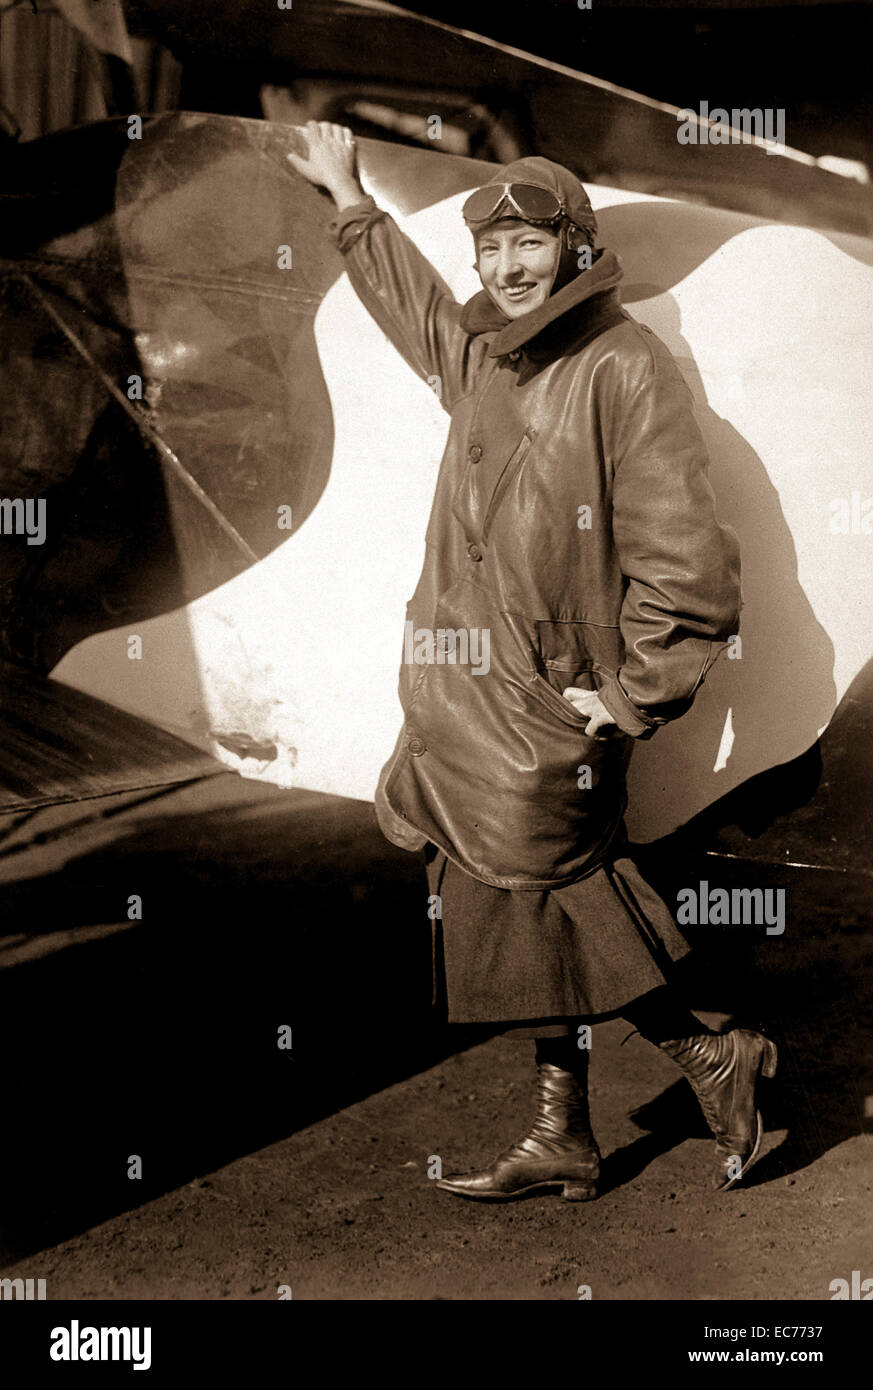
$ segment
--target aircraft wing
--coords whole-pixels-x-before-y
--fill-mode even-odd
[[[263,84],[323,83],[329,73],[334,109],[324,119],[354,118],[364,96],[372,103],[405,84],[408,110],[416,107],[422,116],[462,93],[469,119],[481,105],[520,139],[526,152],[545,155],[572,168],[583,180],[698,201],[780,220],[869,235],[873,229],[873,193],[869,187],[817,165],[815,158],[793,148],[790,130],[778,152],[752,137],[740,143],[700,139],[680,144],[676,107],[584,72],[586,14],[569,0],[532,10],[475,3],[448,7],[459,24],[377,0],[308,0],[290,10],[252,0],[137,0],[137,22],[174,50],[186,66],[200,75],[215,98],[215,73],[226,72],[235,87],[258,76]],[[525,52],[532,27],[550,27],[555,43],[564,38],[564,63]],[[444,6],[421,4],[416,9],[446,11]]]
[[[16,322],[0,406],[5,415],[3,493],[44,469],[50,536],[44,554],[15,551],[13,622],[4,640],[19,653],[30,632],[57,679],[151,721],[250,776],[369,799],[402,719],[395,692],[405,603],[420,567],[424,530],[447,423],[432,392],[412,375],[359,305],[323,232],[332,206],[292,173],[283,156],[295,133],[269,123],[185,113],[156,118],[119,155],[114,126],[59,135],[49,164],[56,190],[85,142],[104,151],[105,189],[91,160],[95,218],[38,241],[40,208],[5,282]],[[666,340],[690,384],[709,449],[720,513],[740,534],[744,565],[742,657],[717,663],[691,713],[635,751],[630,833],[648,841],[695,821],[722,850],[793,862],[831,862],[838,841],[852,865],[869,862],[870,810],[848,809],[835,785],[873,787],[873,768],[855,741],[869,717],[873,621],[864,503],[873,493],[870,415],[860,408],[870,377],[873,280],[869,241],[601,187],[591,187],[602,238],[625,262],[625,306]],[[360,156],[364,181],[429,256],[459,299],[478,288],[459,210],[465,191],[487,178],[490,167],[440,154],[364,141]],[[68,335],[71,328],[115,384],[141,374],[150,435],[144,433]],[[49,426],[47,401],[78,408],[65,434]],[[130,658],[130,637],[141,639],[142,659]],[[41,377],[26,368],[35,353]]]

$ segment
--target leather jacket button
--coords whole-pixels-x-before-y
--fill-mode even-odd
[[[472,463],[478,463],[482,457],[483,451],[480,445],[475,444],[470,446],[468,453],[468,457]]]
[[[483,557],[481,550],[475,543],[470,543],[467,548],[467,552],[470,558],[475,561],[481,561]]]
[[[417,737],[413,737],[408,740],[407,744],[408,752],[414,756],[419,756],[426,751],[426,746],[423,741]]]

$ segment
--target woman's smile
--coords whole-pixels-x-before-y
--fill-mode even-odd
[[[534,281],[529,281],[517,286],[506,287],[502,287],[502,293],[515,300],[522,298],[532,289],[536,289],[536,285]]]
[[[561,249],[560,237],[552,228],[532,226],[517,219],[501,219],[477,235],[477,267],[483,286],[501,310],[511,319],[541,306],[548,299],[557,273]]]

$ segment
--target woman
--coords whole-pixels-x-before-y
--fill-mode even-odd
[[[671,985],[673,965],[690,950],[666,906],[627,857],[625,773],[634,742],[687,711],[709,667],[738,626],[741,599],[737,537],[718,521],[690,393],[665,345],[619,306],[620,263],[611,251],[594,249],[596,221],[581,182],[565,168],[535,156],[508,165],[463,204],[483,289],[461,307],[428,261],[359,185],[352,132],[330,123],[308,123],[308,156],[287,155],[296,171],[331,194],[339,212],[330,228],[360,299],[414,370],[434,383],[452,422],[428,524],[424,569],[408,609],[400,694],[406,721],[377,787],[376,816],[391,842],[424,854],[433,903],[435,981],[448,1022],[501,1023],[509,1036],[535,1038],[539,1086],[536,1118],[528,1135],[481,1171],[444,1176],[436,1185],[459,1196],[501,1201],[536,1188],[558,1186],[571,1201],[596,1197],[600,1157],[588,1118],[586,1023],[618,1012],[685,1070],[716,1139],[715,1187],[728,1189],[747,1172],[762,1142],[755,1085],[775,1070],[775,1046],[756,1031],[704,1029]]]

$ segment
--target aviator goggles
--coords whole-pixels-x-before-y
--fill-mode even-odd
[[[525,222],[546,224],[556,221],[567,213],[562,200],[551,190],[532,184],[515,182],[502,184],[488,185],[473,192],[463,205],[462,216],[467,224],[486,223],[494,219],[494,215],[505,201],[518,215]]]

